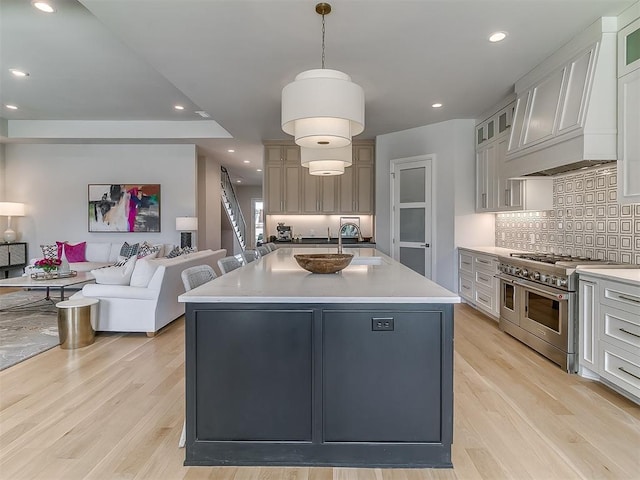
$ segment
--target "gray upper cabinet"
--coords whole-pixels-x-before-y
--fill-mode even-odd
[[[263,187],[263,194],[266,203],[265,208],[266,214],[374,214],[374,182],[375,150],[373,141],[359,141],[353,143],[353,165],[346,168],[344,175],[323,177],[310,175],[308,169],[300,165],[299,147],[292,143],[269,142],[265,147],[265,163]]]

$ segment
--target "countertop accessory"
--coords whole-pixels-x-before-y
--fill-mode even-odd
[[[344,269],[350,264],[353,258],[353,254],[340,254],[322,253],[320,254],[298,254],[294,255],[297,262],[302,268],[310,272],[324,274],[335,273]]]

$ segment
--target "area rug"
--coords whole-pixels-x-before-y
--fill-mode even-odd
[[[7,294],[0,295],[0,371],[54,347],[59,345],[57,321],[57,312],[52,303],[49,307],[24,310],[2,311],[8,308],[42,299],[44,295],[44,291],[20,291]]]

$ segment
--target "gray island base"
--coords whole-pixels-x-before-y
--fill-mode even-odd
[[[450,467],[453,424],[453,306],[460,298],[375,251],[384,261],[380,264],[342,271],[342,288],[368,281],[372,290],[383,276],[424,286],[408,291],[424,291],[424,295],[394,301],[384,295],[369,298],[331,290],[328,276],[289,269],[291,255],[280,250],[179,297],[186,304],[186,414],[187,436],[185,465],[337,466],[372,467]],[[295,301],[297,290],[285,287],[286,293],[277,294],[277,280],[317,285]],[[246,288],[244,297],[225,294],[229,285]],[[320,297],[334,299],[343,295],[343,301],[320,301]]]

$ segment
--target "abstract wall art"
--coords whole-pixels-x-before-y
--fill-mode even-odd
[[[160,232],[160,184],[89,184],[88,189],[88,232]]]

